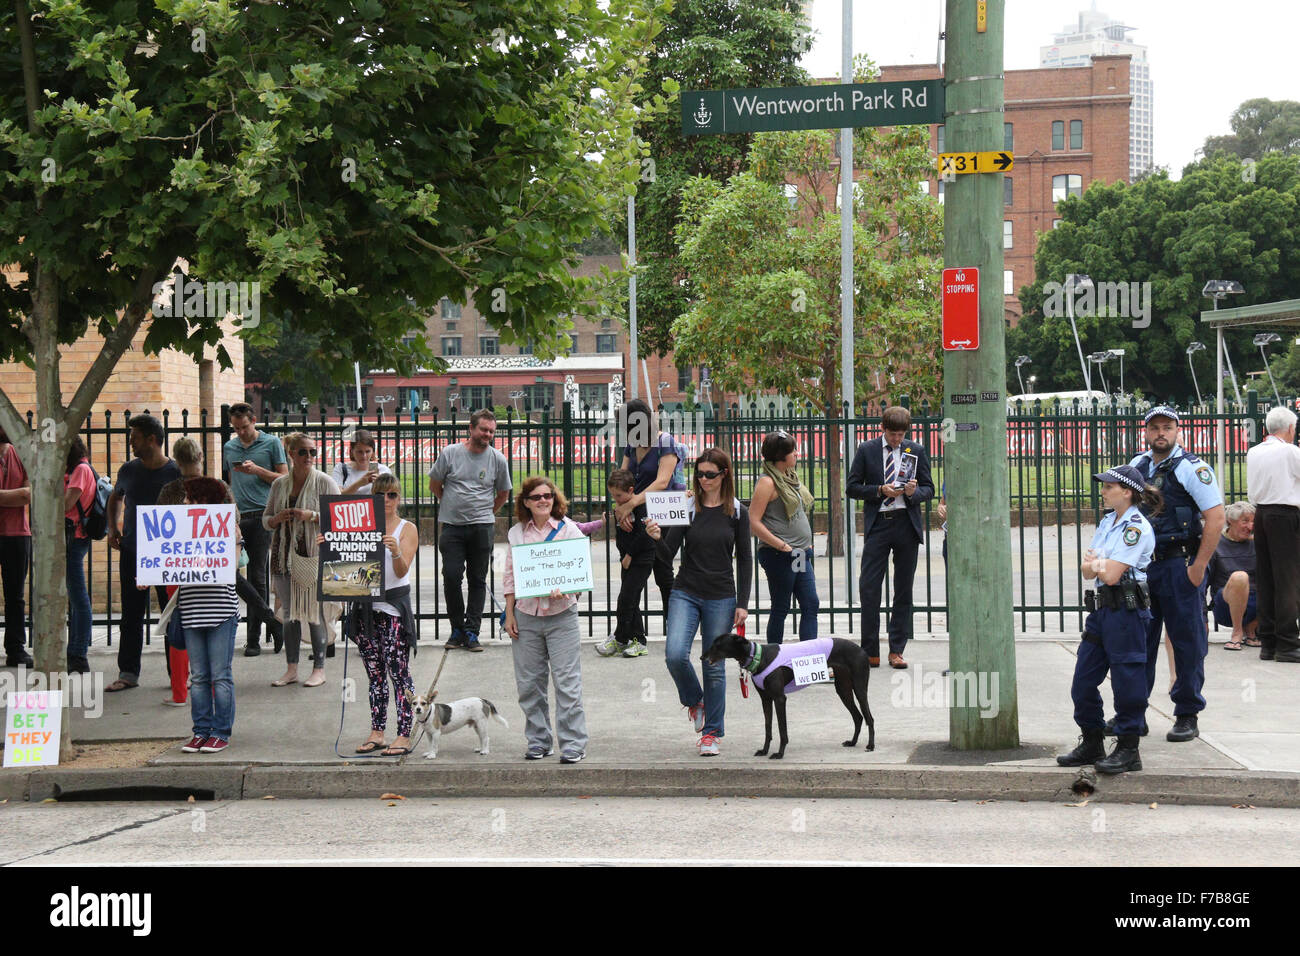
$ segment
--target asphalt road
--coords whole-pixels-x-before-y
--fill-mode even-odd
[[[1300,810],[1160,805],[1015,803],[962,801],[689,798],[685,799],[592,798],[245,801],[198,804],[148,803],[0,805],[0,827],[6,835],[0,859],[5,865],[254,864],[673,865],[873,864],[878,865],[1157,865],[1290,866],[1300,854]]]

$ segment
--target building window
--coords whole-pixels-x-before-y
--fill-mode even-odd
[[[607,330],[612,328],[612,320],[609,318],[603,318],[600,323],[600,328],[603,330]]]
[[[1057,218],[1052,220],[1052,228],[1055,229],[1059,227],[1064,220]]]
[[[1013,270],[1004,270],[1004,295],[1014,295],[1014,283]]]
[[[1004,206],[1009,207],[1013,205],[1013,181],[1012,177],[1004,175]]]
[[[524,355],[532,355],[534,350],[533,344],[531,341],[519,347],[519,354]]]
[[[784,193],[789,207],[792,211],[798,207],[798,186],[795,184],[784,184]]]
[[[1004,138],[1003,151],[1014,152],[1014,146],[1013,123],[1004,123]]]
[[[1052,121],[1052,148],[1053,151],[1065,149],[1064,142],[1064,121]]]
[[[462,314],[462,305],[452,302],[448,298],[444,297],[440,301],[440,315],[443,320],[458,320]]]
[[[1070,120],[1070,150],[1079,150],[1083,149],[1083,124],[1082,120]]]
[[[444,331],[450,333],[454,333],[458,331],[457,324],[455,321],[448,321],[446,323]]]
[[[444,356],[459,356],[462,354],[461,345],[461,337],[457,335],[455,336],[445,336],[441,337],[441,354]]]
[[[579,384],[579,406],[581,411],[596,412],[603,412],[607,410],[608,402],[608,385],[598,383],[596,384]]]
[[[693,378],[691,366],[678,368],[677,385],[677,390],[683,393],[687,393],[692,390]]]
[[[411,345],[416,341],[418,336],[413,332],[402,337],[401,342],[404,345]]]
[[[617,338],[615,334],[597,334],[596,339],[596,349],[597,353],[615,353],[617,350]]]
[[[339,387],[334,405],[342,411],[365,411],[367,404],[369,386],[361,386],[361,405],[357,406],[357,395],[355,385]]]
[[[429,387],[408,387],[400,388],[401,397],[399,402],[408,410],[414,412],[425,410],[431,398],[431,391]]]
[[[553,386],[549,384],[536,384],[524,386],[524,412],[540,412],[553,406]]]
[[[470,412],[493,407],[491,386],[466,386],[460,389],[461,400],[459,404],[462,409]]]
[[[500,355],[500,349],[499,338],[495,336],[484,336],[479,338],[479,350],[481,355]]]
[[[569,352],[575,353],[580,351],[579,340],[579,335],[576,333],[570,333],[569,336],[571,344]]]
[[[1054,175],[1052,180],[1053,186],[1052,200],[1055,204],[1070,196],[1080,196],[1082,192],[1081,175],[1075,174]]]
[[[942,124],[937,126],[937,152],[941,153],[945,152],[945,128]]]
[[[1003,229],[1003,249],[1013,249],[1013,222],[1010,220],[1004,220]]]

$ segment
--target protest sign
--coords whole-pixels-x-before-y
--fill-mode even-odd
[[[3,761],[4,768],[58,765],[61,732],[62,690],[15,692],[7,693],[7,710],[5,720],[5,745]]]
[[[136,510],[136,582],[141,585],[234,584],[237,569],[236,536],[238,525],[234,504],[204,505],[192,504],[172,506],[139,506]]]
[[[816,654],[792,658],[790,662],[794,674],[796,686],[804,686],[816,683],[826,683],[830,681],[826,655],[822,654]]]
[[[590,541],[585,536],[580,538],[547,541],[513,546],[513,558],[516,598],[545,597],[557,588],[565,593],[575,593],[593,590]]]
[[[382,599],[386,584],[382,540],[385,534],[385,515],[380,496],[326,496],[320,498],[321,531],[325,539],[319,553],[318,601],[372,601]]]
[[[662,492],[645,492],[645,500],[647,512],[646,521],[656,521],[661,527],[685,526],[690,524],[687,493],[683,491],[664,491]]]

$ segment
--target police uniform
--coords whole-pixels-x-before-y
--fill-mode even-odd
[[[1211,467],[1176,444],[1167,458],[1155,465],[1150,450],[1134,458],[1131,465],[1164,496],[1163,511],[1150,520],[1155,532],[1156,549],[1148,573],[1152,615],[1146,634],[1146,680],[1148,696],[1153,691],[1162,629],[1168,628],[1174,654],[1176,678],[1170,695],[1175,705],[1175,717],[1196,716],[1206,705],[1201,692],[1204,682],[1204,658],[1208,652],[1208,636],[1204,614],[1206,582],[1194,587],[1186,574],[1190,558],[1194,558],[1201,542],[1201,513],[1224,503]],[[1148,413],[1147,420],[1158,414],[1178,420],[1176,411],[1163,406]]]
[[[1099,607],[1086,617],[1084,637],[1079,647],[1071,692],[1076,724],[1084,731],[1100,731],[1105,725],[1102,699],[1098,689],[1109,670],[1116,709],[1115,728],[1118,736],[1139,735],[1142,726],[1149,693],[1144,670],[1147,658],[1146,637],[1151,611],[1140,607]],[[1121,516],[1112,511],[1102,519],[1089,546],[1098,556],[1130,566],[1118,585],[1107,590],[1110,595],[1122,592],[1126,583],[1130,592],[1137,590],[1133,585],[1147,582],[1147,569],[1156,545],[1153,527],[1137,506],[1133,504]],[[1112,471],[1097,478],[1113,482]]]

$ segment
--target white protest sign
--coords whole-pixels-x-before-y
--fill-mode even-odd
[[[790,665],[794,673],[796,686],[804,686],[817,683],[826,683],[830,680],[826,655],[820,654],[791,658]]]
[[[514,546],[512,551],[516,598],[545,597],[557,588],[565,593],[590,592],[594,587],[589,539],[584,536],[580,538],[547,541]]]
[[[655,521],[662,527],[685,526],[690,524],[687,493],[683,491],[664,491],[660,492],[645,492],[645,499],[648,521]]]
[[[237,567],[236,542],[237,520],[234,504],[214,505],[140,506],[136,509],[136,581],[140,585],[234,584]]]
[[[52,766],[58,764],[61,730],[62,690],[46,691],[11,692],[7,694],[7,711],[5,719],[5,743],[3,767]]]

